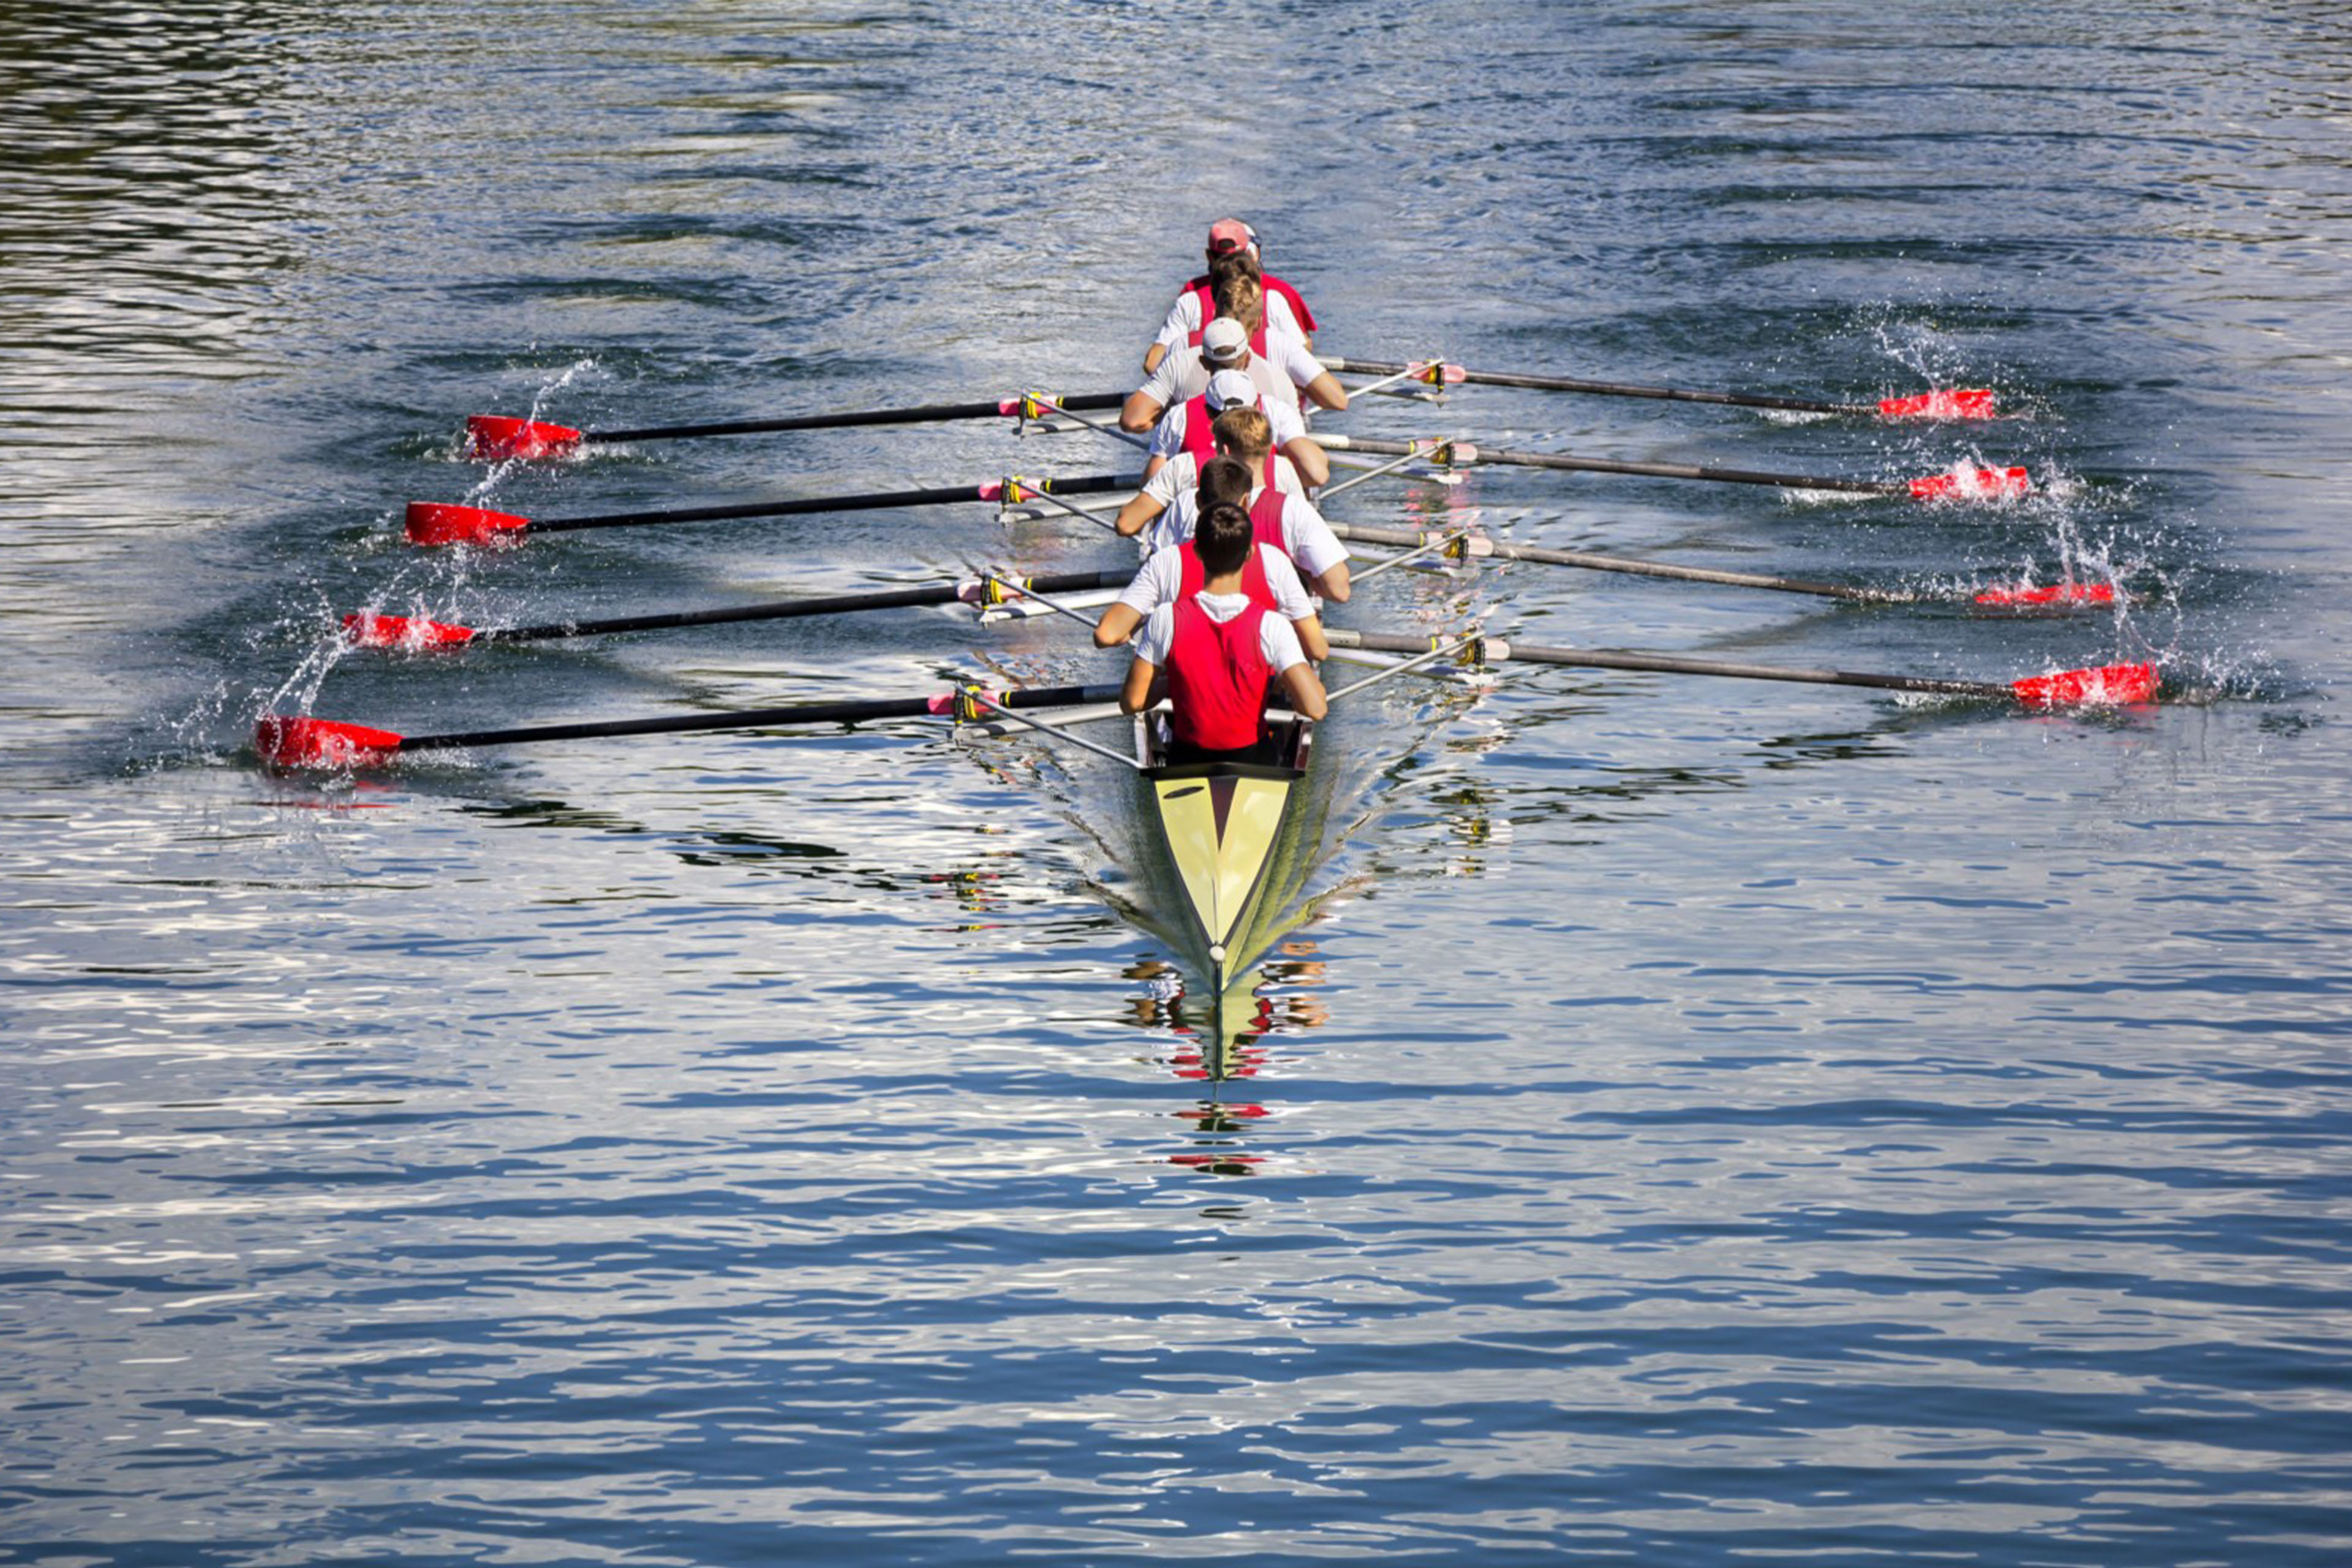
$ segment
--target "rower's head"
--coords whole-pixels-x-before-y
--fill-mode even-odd
[[[1259,279],[1236,270],[1213,280],[1212,294],[1218,318],[1233,318],[1241,324],[1246,334],[1254,334],[1264,323],[1263,287]]]
[[[1201,343],[1202,360],[1213,372],[1227,369],[1245,372],[1251,358],[1248,345],[1250,331],[1244,322],[1233,316],[1221,314],[1210,321],[1203,330]]]
[[[1196,553],[1205,574],[1213,578],[1240,571],[1245,565],[1254,539],[1254,527],[1244,507],[1226,502],[1204,510],[1197,524],[1193,542]]]
[[[1255,406],[1237,404],[1218,413],[1212,424],[1212,440],[1217,451],[1244,464],[1252,472],[1264,462],[1271,447],[1271,425],[1265,415]]]
[[[1247,505],[1253,487],[1252,471],[1244,463],[1232,457],[1219,456],[1202,465],[1197,479],[1196,497],[1198,512],[1202,516],[1221,505]]]
[[[1262,272],[1255,254],[1248,251],[1234,251],[1214,258],[1210,263],[1208,272],[1209,285],[1213,293],[1219,284],[1236,276],[1245,277],[1255,282],[1262,282]]]
[[[1204,393],[1207,406],[1213,416],[1232,405],[1255,406],[1259,399],[1258,389],[1245,371],[1221,368],[1210,375]]]
[[[1206,254],[1212,265],[1222,256],[1242,252],[1255,258],[1258,252],[1257,238],[1248,224],[1235,217],[1225,217],[1213,224],[1209,231]]]

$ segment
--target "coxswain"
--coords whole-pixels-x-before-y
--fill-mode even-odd
[[[1211,226],[1206,256],[1209,270],[1191,279],[1180,291],[1143,362],[1147,373],[1156,370],[1162,358],[1198,333],[1215,314],[1212,287],[1221,269],[1241,270],[1260,283],[1268,297],[1268,324],[1295,332],[1309,348],[1318,324],[1302,298],[1289,283],[1262,271],[1259,247],[1254,231],[1238,218],[1225,218]]]
[[[1171,547],[1155,551],[1097,624],[1094,639],[1099,647],[1121,645],[1156,608],[1197,594],[1204,579],[1195,535]],[[1252,546],[1242,563],[1239,591],[1285,619],[1309,657],[1320,660],[1329,649],[1314,602],[1308,596],[1294,563],[1276,542],[1259,537],[1252,521]],[[1245,501],[1253,488],[1251,472],[1233,458],[1216,458],[1202,468],[1197,500],[1201,516],[1225,505],[1236,509],[1250,521]]]
[[[1311,590],[1328,601],[1345,603],[1349,596],[1349,553],[1313,504],[1302,495],[1284,489],[1274,479],[1286,466],[1271,458],[1269,424],[1265,415],[1254,407],[1237,405],[1220,413],[1211,427],[1219,458],[1237,461],[1252,483],[1242,502],[1250,512],[1258,540],[1282,551]],[[1171,547],[1192,536],[1201,507],[1193,487],[1176,489],[1163,506],[1155,494],[1158,479],[1122,509],[1117,525],[1122,533],[1142,533],[1147,552]],[[1179,467],[1172,462],[1160,478]]]
[[[1122,428],[1137,433],[1150,430],[1167,407],[1202,393],[1210,376],[1222,369],[1245,373],[1265,398],[1298,406],[1302,397],[1327,410],[1342,411],[1348,407],[1347,392],[1297,338],[1265,326],[1262,293],[1254,282],[1238,277],[1219,289],[1219,312],[1193,342],[1173,351],[1123,405],[1118,421]]]
[[[1258,407],[1269,420],[1272,447],[1294,468],[1303,487],[1309,491],[1329,481],[1328,456],[1307,436],[1296,408],[1264,397],[1244,373],[1220,370],[1211,376],[1201,395],[1171,405],[1156,423],[1143,474],[1146,484],[1172,458],[1187,453],[1202,463],[1214,455],[1212,424],[1215,416],[1228,405],[1245,405]]]
[[[1269,684],[1278,683],[1297,712],[1309,719],[1321,719],[1328,709],[1322,685],[1290,623],[1244,591],[1244,578],[1263,548],[1253,545],[1250,518],[1237,504],[1223,503],[1205,510],[1194,542],[1183,548],[1200,579],[1180,596],[1157,607],[1143,626],[1119,700],[1123,712],[1141,713],[1165,694],[1171,705],[1170,763],[1273,761],[1265,712]]]

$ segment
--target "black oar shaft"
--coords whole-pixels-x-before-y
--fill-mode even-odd
[[[962,584],[949,583],[891,590],[814,597],[702,610],[481,630],[472,639],[478,642],[517,642],[551,639],[950,604],[961,598]],[[1133,576],[1132,571],[1108,571],[1004,580],[1008,589],[1024,587],[1045,593],[1076,592],[1127,584]]]
[[[408,752],[737,729],[755,729],[807,724],[849,723],[933,715],[933,698],[907,698],[798,705],[633,720],[490,730],[402,738],[394,750]],[[991,700],[1013,708],[1076,706],[1115,700],[1120,689],[1115,685],[1019,689]]]
[[[1488,557],[1580,569],[1754,588],[1872,604],[1915,603],[1918,596],[1909,594],[1752,574],[1677,565],[1608,555],[1521,545],[1479,538],[1468,542],[1464,552],[1470,558]],[[1412,531],[1383,529],[1333,523],[1330,530],[1339,539],[1418,549],[1431,542],[1431,535]]]
[[[1782,411],[1835,415],[1875,415],[1875,405],[1837,403],[1769,395],[1627,384],[1559,376],[1465,369],[1462,378],[1466,383],[1520,388],[1762,408]],[[1404,363],[1328,356],[1321,360],[1327,368],[1358,370],[1378,374],[1403,374],[1412,368]]]
[[[949,504],[992,499],[989,486],[961,485],[736,505],[604,514],[562,519],[533,520],[529,527],[535,532],[576,531],[619,527],[816,514],[829,512]],[[1032,482],[1056,494],[1091,493],[1134,488],[1140,480],[1128,476],[1097,475]]]
[[[1858,687],[1935,694],[2010,699],[2016,695],[2011,686],[2002,683],[1933,679],[1830,669],[1781,667],[1641,652],[1556,647],[1489,638],[1486,644],[1486,658],[1573,667]],[[1431,639],[1393,634],[1360,633],[1328,627],[1325,633],[1333,646],[1405,653],[1428,652]]]
[[[991,400],[827,414],[612,430],[583,430],[579,439],[588,443],[612,443],[910,424],[1003,416],[1006,412],[1003,400]],[[1055,399],[1065,408],[1086,410],[1115,409],[1123,404],[1125,395],[1107,392]]]
[[[1570,471],[1585,471],[1877,495],[1908,494],[1910,487],[1902,483],[1785,474],[1693,465],[1633,462],[1549,453],[1523,452],[1465,445],[1475,455],[1468,459],[1481,465],[1507,465]],[[1405,457],[1423,448],[1443,459],[1445,447],[1347,437],[1332,438],[1326,443],[1336,449]]]

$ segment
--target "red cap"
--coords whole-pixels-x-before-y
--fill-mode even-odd
[[[1236,219],[1224,219],[1213,224],[1209,232],[1208,249],[1213,256],[1244,248],[1256,249],[1256,240],[1254,231],[1245,224]]]

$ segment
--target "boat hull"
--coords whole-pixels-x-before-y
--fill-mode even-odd
[[[1276,763],[1168,763],[1164,728],[1147,721],[1139,738],[1150,820],[1173,875],[1176,910],[1171,911],[1181,944],[1210,982],[1210,994],[1216,995],[1259,955],[1279,929],[1277,920],[1297,880],[1288,872],[1302,858],[1294,852],[1299,798],[1312,744],[1312,722],[1285,714]]]

